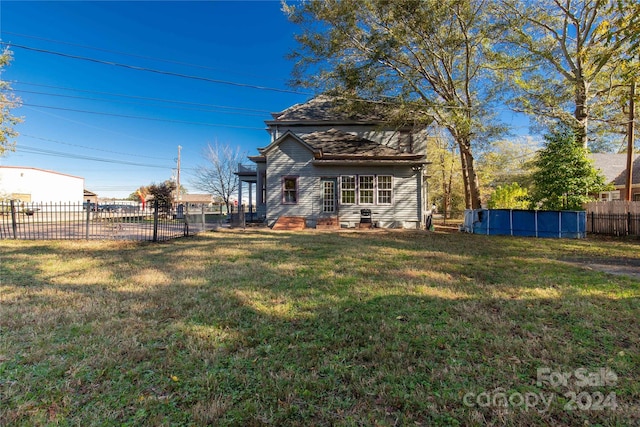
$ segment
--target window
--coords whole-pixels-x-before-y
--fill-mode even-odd
[[[356,204],[356,181],[355,176],[342,176],[341,179],[341,193],[340,191],[341,199],[340,197],[341,204]]]
[[[267,194],[266,188],[267,190],[266,172],[261,173],[261,203],[266,203],[267,198]]]
[[[283,204],[296,204],[298,200],[298,177],[283,177]]]
[[[378,204],[392,204],[392,176],[386,175],[379,175],[377,181],[378,195]]]
[[[361,175],[359,178],[359,204],[374,204],[374,176]]]
[[[640,193],[635,193],[634,195],[633,193],[632,200],[635,201],[640,201]]]
[[[390,205],[393,201],[393,177],[390,175],[381,175],[377,176],[369,175],[362,175],[358,176],[340,176],[340,204],[351,204],[370,205],[374,204],[383,205]]]

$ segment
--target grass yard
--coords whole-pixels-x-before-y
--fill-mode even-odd
[[[640,278],[610,274],[580,267],[576,262],[623,263],[640,268],[640,241],[558,240],[400,231],[283,233],[247,230],[210,233],[160,244],[102,242],[0,241],[0,425],[171,425],[272,426],[591,425],[640,425]]]

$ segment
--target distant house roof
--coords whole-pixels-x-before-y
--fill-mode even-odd
[[[616,186],[624,186],[626,183],[626,170],[627,154],[594,153],[590,155],[594,161],[594,166],[602,172],[607,182],[611,183]],[[632,174],[633,184],[640,184],[640,154],[635,154],[633,163]]]
[[[379,105],[372,103],[365,104],[366,110],[356,112],[350,111],[345,108],[347,101],[343,101],[324,95],[320,95],[304,103],[294,105],[281,112],[272,113],[273,120],[264,122],[269,125],[284,122],[360,122],[364,123],[379,122],[384,122],[387,118]]]
[[[213,196],[210,194],[182,194],[180,198],[181,203],[182,202],[191,203],[211,203],[213,200]]]

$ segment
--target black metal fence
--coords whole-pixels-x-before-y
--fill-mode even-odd
[[[618,236],[640,236],[640,214],[634,214],[630,212],[624,213],[603,213],[589,212],[587,216],[587,232],[593,234],[598,234]]]
[[[46,240],[75,239],[107,239],[147,241],[161,241],[186,236],[207,229],[204,211],[199,215],[187,212],[183,206],[177,207],[155,203],[151,203],[146,206],[121,204],[117,205],[98,205],[91,203],[28,203],[12,200],[0,203],[0,239]],[[209,222],[209,228],[213,228],[214,222]]]

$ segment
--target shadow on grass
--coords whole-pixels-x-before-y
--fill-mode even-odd
[[[86,424],[117,423],[165,424],[276,425],[539,424],[624,423],[638,421],[640,348],[637,320],[640,309],[638,281],[583,271],[552,260],[563,253],[561,244],[531,241],[537,250],[523,253],[521,240],[403,233],[302,234],[248,232],[214,234],[160,245],[104,243],[40,243],[0,246],[3,259],[0,354],[0,421],[7,423],[65,422]],[[464,395],[503,388],[512,392],[547,392],[563,399],[567,388],[536,387],[536,368],[566,369],[611,367],[620,378],[615,388],[587,390],[618,393],[618,411],[565,411],[559,399],[549,412],[464,404]],[[592,247],[579,245],[573,250],[588,255]]]

